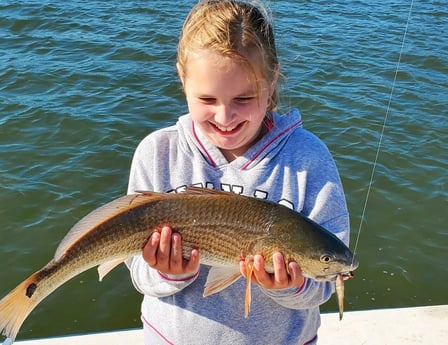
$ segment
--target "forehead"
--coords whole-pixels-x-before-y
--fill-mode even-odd
[[[254,71],[250,65],[243,61],[234,59],[213,51],[205,50],[191,55],[189,58],[184,75],[184,87],[187,91],[201,93],[246,93],[253,92],[263,86],[265,81],[259,74]]]
[[[237,66],[245,69],[245,62],[241,59],[236,59],[232,56],[227,56],[214,50],[210,49],[201,49],[190,52],[188,60],[187,67],[193,65],[200,63],[205,63],[211,66],[215,66],[216,68],[229,70]]]

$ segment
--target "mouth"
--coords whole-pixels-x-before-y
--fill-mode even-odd
[[[217,132],[222,135],[231,135],[239,131],[243,125],[244,123],[245,122],[232,126],[226,126],[228,127],[221,126],[215,123],[211,123],[210,121],[210,123],[215,130]]]

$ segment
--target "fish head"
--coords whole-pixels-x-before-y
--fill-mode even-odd
[[[320,255],[311,255],[302,259],[299,263],[304,276],[319,281],[335,281],[338,276],[342,276],[344,280],[353,277],[353,271],[356,270],[359,265],[358,260],[354,257],[351,251],[347,248],[343,253],[331,250],[331,251],[323,249],[320,253]]]
[[[281,241],[277,243],[277,247],[281,249],[287,261],[294,261],[298,263],[304,276],[321,281],[334,281],[340,275],[346,278],[352,276],[352,272],[360,265],[352,252],[345,243],[334,234],[310,219],[299,214],[293,211],[283,211],[285,212],[272,227],[271,235]]]

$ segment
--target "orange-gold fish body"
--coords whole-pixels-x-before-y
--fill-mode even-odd
[[[205,287],[204,296],[221,291],[240,277],[239,260],[261,253],[265,258],[267,270],[273,270],[272,255],[278,251],[282,252],[286,262],[293,260],[299,263],[304,276],[319,280],[335,280],[338,275],[346,275],[358,266],[349,248],[334,235],[300,214],[276,203],[230,193],[190,187],[185,193],[159,193],[149,192],[121,197],[95,210],[76,223],[57,248],[54,258],[44,267],[30,276],[0,301],[0,332],[14,340],[22,324],[31,311],[54,290],[75,276],[95,266],[99,266],[100,280],[114,267],[128,258],[140,253],[151,234],[166,225],[181,234],[185,258],[192,248],[199,248],[201,255],[201,263],[212,266]]]

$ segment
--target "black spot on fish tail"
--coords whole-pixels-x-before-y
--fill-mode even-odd
[[[26,292],[26,296],[30,298],[32,297],[34,293],[37,288],[37,285],[34,283],[32,283],[27,287]]]

